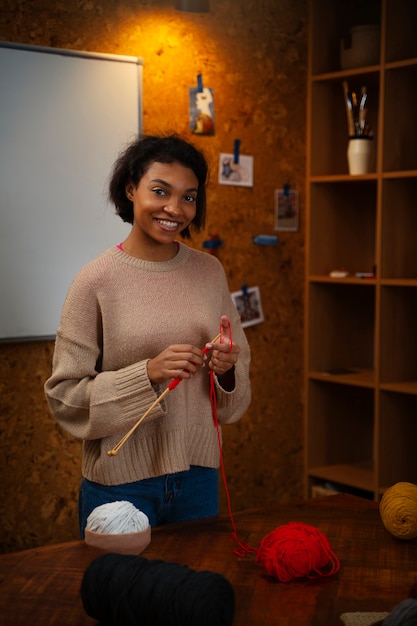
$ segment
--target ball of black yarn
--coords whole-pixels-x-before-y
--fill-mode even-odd
[[[184,565],[157,560],[149,560],[142,557],[109,553],[96,558],[85,571],[81,586],[81,596],[86,614],[107,626],[232,626],[235,607],[235,600],[233,587],[227,579],[218,573],[206,571],[197,572]]]

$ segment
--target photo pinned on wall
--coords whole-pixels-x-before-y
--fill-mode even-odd
[[[219,174],[218,181],[220,184],[253,187],[253,157],[240,155],[237,163],[233,154],[225,153],[221,153],[219,159]]]
[[[213,90],[208,87],[199,86],[197,87],[190,87],[189,92],[190,126],[191,133],[202,135],[213,135],[215,131],[214,98]]]
[[[298,191],[287,188],[275,190],[275,224],[274,229],[277,231],[297,231],[299,227],[299,202]]]
[[[241,291],[236,291],[231,294],[234,304],[240,316],[241,322],[243,327],[246,327],[258,324],[264,321],[264,317],[263,312],[259,288],[259,286],[249,288],[243,287]]]

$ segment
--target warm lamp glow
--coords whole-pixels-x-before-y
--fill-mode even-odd
[[[209,12],[210,9],[209,4],[209,0],[175,0],[175,9],[182,11],[195,12]]]

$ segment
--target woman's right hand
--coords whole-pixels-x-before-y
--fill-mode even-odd
[[[179,344],[170,346],[147,363],[147,370],[150,381],[154,384],[160,384],[166,381],[176,378],[189,379],[197,373],[198,369],[204,366],[208,356],[200,349],[190,344]]]

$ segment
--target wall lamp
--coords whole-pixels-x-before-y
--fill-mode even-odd
[[[195,12],[209,12],[210,10],[209,4],[209,0],[175,0],[175,9],[180,11]]]

